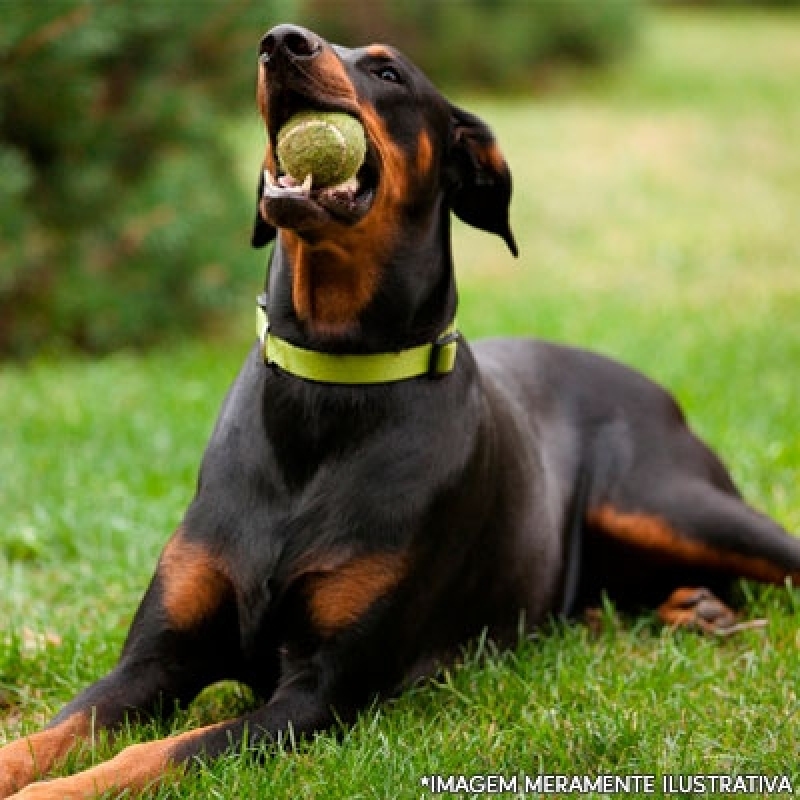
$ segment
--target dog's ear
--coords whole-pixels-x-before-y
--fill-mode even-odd
[[[445,163],[445,182],[449,204],[453,212],[465,223],[498,235],[504,240],[514,256],[518,256],[518,249],[509,223],[509,211],[512,188],[511,172],[489,127],[478,116],[451,105],[451,124],[449,148]]]
[[[276,237],[276,232],[275,228],[264,220],[260,211],[260,205],[263,194],[264,186],[264,176],[263,169],[260,173],[258,182],[254,225],[252,230],[251,243],[252,247],[257,248],[263,247],[272,241]]]

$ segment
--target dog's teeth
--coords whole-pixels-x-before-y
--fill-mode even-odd
[[[311,190],[312,180],[310,174],[305,180],[302,185],[286,185],[289,179],[280,178],[276,180],[270,171],[265,169],[264,174],[263,196],[270,198],[293,196],[296,197],[309,197]]]
[[[359,185],[357,177],[353,176],[346,181],[338,185],[331,187],[334,190],[338,192],[349,192],[353,193],[357,192]]]
[[[265,194],[267,188],[275,189],[280,188],[272,174],[268,169],[263,170],[264,182],[264,186]]]

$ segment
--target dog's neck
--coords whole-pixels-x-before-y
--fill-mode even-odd
[[[418,228],[416,234],[389,248],[385,241],[378,241],[366,231],[362,242],[358,236],[349,236],[343,245],[338,239],[310,241],[288,231],[279,231],[267,274],[268,313],[272,332],[298,345],[331,352],[378,352],[409,347],[435,338],[453,320],[457,301],[450,246],[449,219],[439,219],[435,225]]]

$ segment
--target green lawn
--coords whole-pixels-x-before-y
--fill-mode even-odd
[[[674,390],[699,430],[724,455],[745,494],[790,529],[800,533],[800,120],[800,17],[738,14],[727,17],[676,15],[654,17],[634,62],[605,79],[580,79],[564,92],[536,102],[457,98],[492,121],[513,169],[516,187],[513,220],[522,255],[515,263],[496,239],[457,226],[456,255],[461,268],[461,327],[472,337],[497,333],[530,334],[590,346],[636,365]],[[745,611],[769,618],[769,629],[721,641],[660,630],[650,618],[619,619],[607,608],[599,633],[580,625],[556,626],[506,655],[476,645],[461,668],[369,714],[338,738],[326,735],[257,767],[248,757],[232,757],[158,796],[236,798],[428,798],[418,783],[423,773],[789,774],[800,792],[798,697],[800,666],[800,592],[747,586]],[[98,362],[51,362],[0,370],[0,743],[40,725],[83,685],[110,669],[161,546],[192,495],[196,468],[220,401],[253,334],[249,296],[226,341],[191,344],[143,357],[121,355]],[[247,705],[247,692],[229,687],[206,694],[175,725],[186,727]],[[248,191],[260,153],[260,133],[254,123],[236,135]],[[262,255],[253,254],[253,296],[261,280]],[[84,767],[111,751],[105,746],[77,762]],[[153,730],[135,729],[124,741],[153,736]]]

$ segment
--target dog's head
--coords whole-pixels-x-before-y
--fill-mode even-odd
[[[491,131],[481,119],[449,103],[418,68],[394,49],[380,44],[354,50],[332,45],[307,29],[283,24],[269,31],[260,42],[257,98],[269,137],[258,189],[258,204],[252,242],[257,248],[266,244],[280,231],[282,247],[290,261],[301,261],[312,248],[349,253],[350,265],[358,261],[362,266],[359,292],[368,293],[364,276],[391,258],[391,252],[408,251],[409,243],[436,224],[450,210],[469,224],[501,236],[515,255],[517,251],[508,218],[511,189],[511,174]],[[291,116],[302,110],[346,112],[360,121],[366,133],[367,155],[356,179],[338,187],[302,189],[282,174],[275,155],[278,132]],[[311,301],[303,301],[303,289],[295,285],[295,305],[301,318]],[[351,290],[351,308],[359,305]],[[331,316],[331,329],[338,327]]]
[[[372,217],[376,235],[388,233],[397,216],[417,210],[440,191],[451,209],[465,222],[503,237],[513,252],[517,251],[507,218],[512,186],[509,169],[487,125],[476,116],[450,104],[438,93],[422,72],[393,48],[377,45],[359,49],[349,49],[329,44],[311,31],[291,25],[277,26],[261,39],[258,80],[258,103],[270,137],[264,167],[275,180],[265,194],[263,173],[259,183],[259,210],[252,243],[260,247],[274,237],[276,227],[312,237],[330,226],[351,226]],[[366,130],[368,142],[367,159],[358,174],[357,187],[318,189],[305,193],[281,189],[280,171],[274,155],[278,130],[295,112],[307,109],[343,111],[357,118]]]

